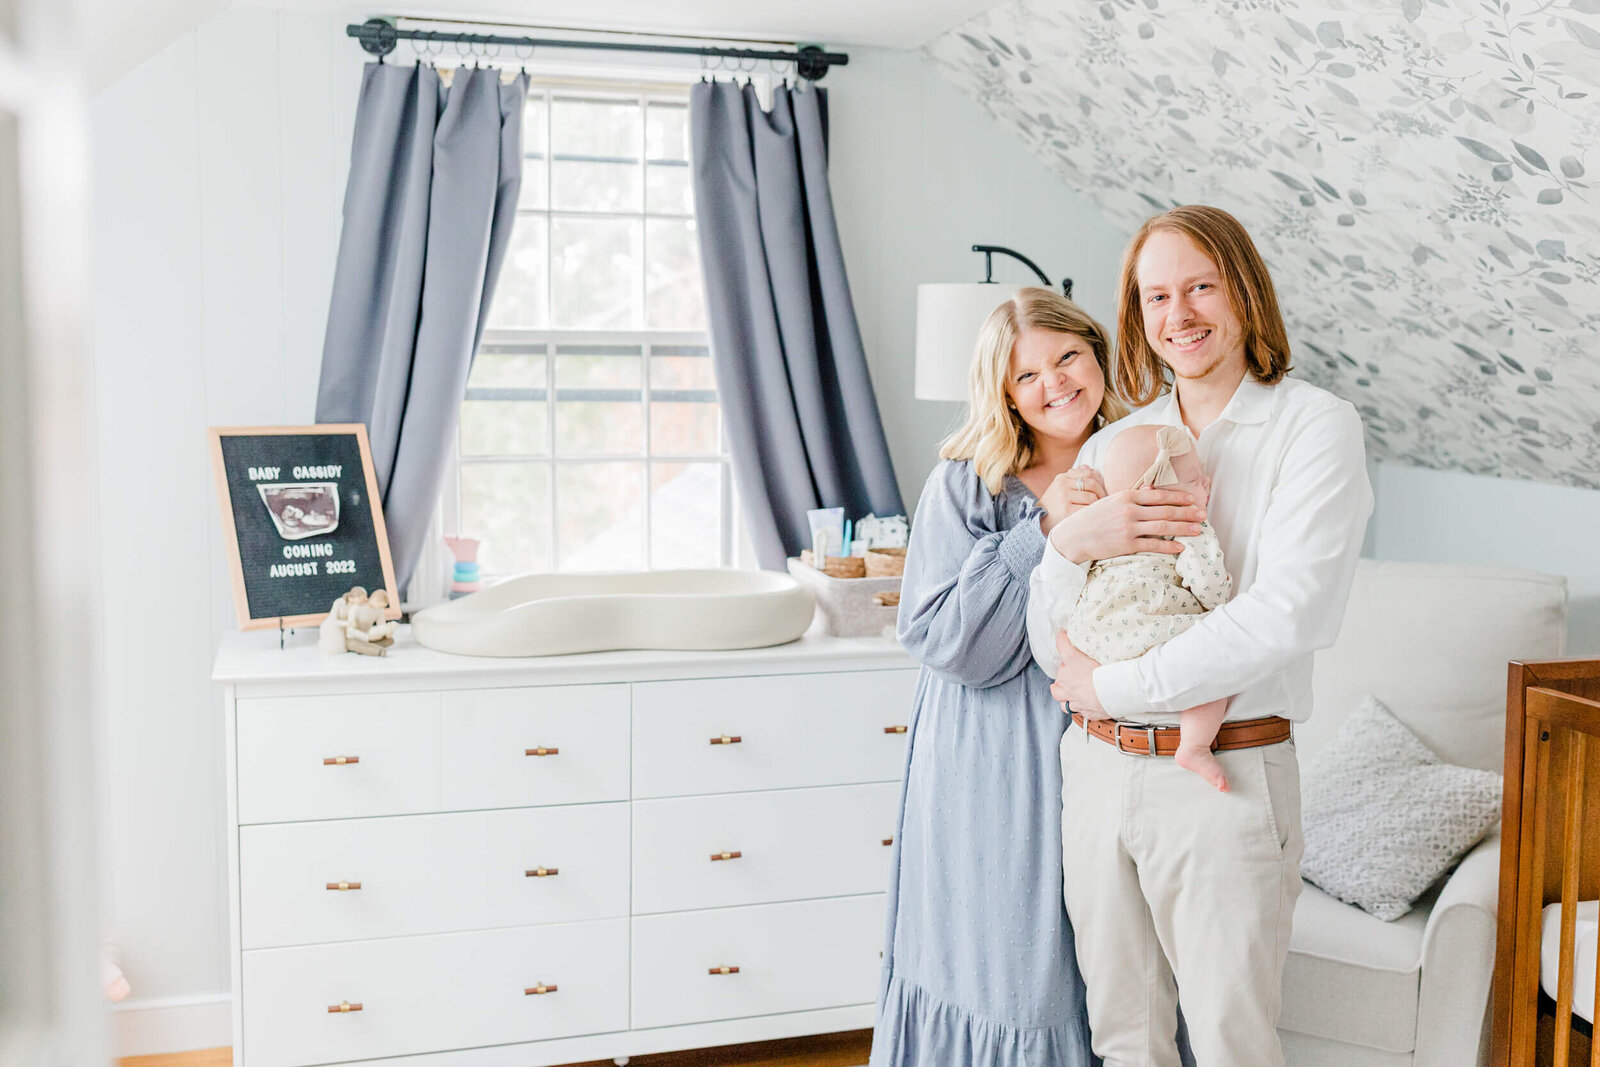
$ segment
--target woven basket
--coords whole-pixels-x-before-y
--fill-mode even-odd
[[[822,572],[833,578],[845,579],[866,577],[869,573],[869,564],[864,558],[851,556],[825,556]],[[800,558],[803,563],[814,567],[813,554],[810,550],[802,550]]]
[[[906,548],[877,548],[867,550],[865,557],[865,575],[869,577],[883,577],[904,575]]]

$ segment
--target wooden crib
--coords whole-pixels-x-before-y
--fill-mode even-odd
[[[1600,896],[1600,659],[1511,663],[1508,684],[1503,825],[1491,1054],[1493,1067],[1521,1067],[1578,1062],[1600,1067],[1600,1043],[1591,1042],[1590,1025],[1573,1015],[1575,905]],[[1540,997],[1540,951],[1544,905],[1561,901],[1559,982],[1555,998]]]

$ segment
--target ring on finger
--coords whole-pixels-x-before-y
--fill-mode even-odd
[[[1085,488],[1084,480],[1081,476],[1075,479],[1075,486],[1076,490],[1081,491]]]

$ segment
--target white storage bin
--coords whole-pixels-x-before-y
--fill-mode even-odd
[[[787,561],[789,573],[812,589],[816,598],[816,614],[811,629],[807,632],[841,637],[877,636],[896,622],[899,607],[883,606],[874,602],[873,595],[880,592],[899,592],[902,581],[901,576],[842,579],[834,578],[791,556]]]

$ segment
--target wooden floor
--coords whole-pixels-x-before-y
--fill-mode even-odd
[[[871,1030],[861,1030],[843,1033],[731,1046],[713,1049],[632,1057],[629,1067],[857,1067],[866,1063],[870,1049]],[[119,1061],[120,1067],[232,1067],[231,1049],[227,1047],[190,1052],[125,1058]],[[612,1067],[612,1060],[601,1060],[571,1067]]]

